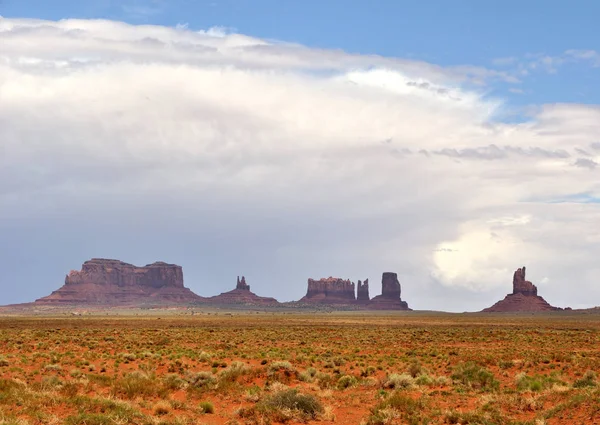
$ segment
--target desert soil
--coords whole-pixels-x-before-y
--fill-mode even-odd
[[[105,312],[72,317],[52,315],[41,317],[9,316],[0,318],[0,424],[259,424],[263,423],[412,424],[600,424],[600,314],[460,315],[425,313],[368,313],[362,312],[319,314],[255,312],[210,313],[170,312],[116,314]]]

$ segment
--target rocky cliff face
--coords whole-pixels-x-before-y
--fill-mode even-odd
[[[242,276],[241,281],[238,275],[237,280],[236,289],[246,291],[250,291],[250,286],[247,284],[244,276]]]
[[[407,303],[401,300],[401,287],[396,273],[386,272],[382,276],[382,294],[373,298],[368,305],[369,309],[386,310],[410,310]]]
[[[235,289],[207,299],[207,302],[218,305],[227,304],[250,305],[274,305],[279,304],[277,300],[273,298],[259,296],[250,291],[250,287],[246,282],[245,278],[243,275],[241,281],[238,275],[236,287]]]
[[[515,271],[513,277],[513,294],[521,294],[527,296],[537,296],[537,287],[530,282],[525,280],[526,274],[526,269],[524,266]]]
[[[401,287],[396,273],[387,272],[382,274],[382,296],[386,298],[393,299],[397,299],[401,298]]]
[[[158,262],[153,263],[144,267],[138,267],[118,260],[102,259],[92,259],[83,264],[81,271],[72,271],[65,277],[65,285],[76,285],[86,283],[92,283],[100,285],[115,285],[120,287],[133,286],[140,286],[158,288],[165,286],[183,288],[183,276],[182,267],[177,265]]]
[[[113,305],[155,303],[189,303],[204,299],[183,286],[183,274],[181,266],[160,262],[156,262],[143,267],[138,267],[118,260],[104,259],[92,259],[84,263],[80,271],[72,271],[66,276],[64,286],[46,297],[36,300],[36,303],[55,304],[100,304]]]
[[[545,311],[562,310],[562,309],[551,305],[542,297],[537,295],[537,287],[530,282],[525,280],[526,274],[526,270],[523,266],[515,271],[513,277],[513,290],[512,294],[508,294],[505,298],[492,306],[483,310],[483,312],[530,312]]]
[[[299,301],[306,303],[339,304],[351,304],[356,302],[355,288],[355,284],[349,280],[344,280],[339,278],[330,277],[317,280],[308,279],[308,285],[307,294]]]
[[[368,279],[365,279],[364,283],[363,283],[359,280],[358,279],[357,290],[357,302],[361,304],[365,304],[369,302],[370,301],[369,290],[369,284]]]

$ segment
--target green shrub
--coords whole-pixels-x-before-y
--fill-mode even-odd
[[[575,381],[573,385],[574,388],[593,387],[597,385],[597,376],[595,372],[590,370],[588,370],[584,375],[583,377]]]
[[[171,406],[168,402],[164,401],[160,401],[154,405],[153,410],[153,414],[159,416],[165,415],[169,413],[171,410]]]
[[[68,398],[72,398],[76,396],[79,392],[79,385],[73,382],[65,382],[60,389],[60,393],[64,396]]]
[[[212,355],[209,353],[203,351],[199,354],[198,359],[198,361],[205,363],[207,363],[212,359]]]
[[[319,387],[323,389],[333,387],[336,382],[334,376],[326,373],[320,372],[318,372],[315,376],[318,382]]]
[[[467,363],[462,363],[455,368],[451,377],[455,382],[473,389],[488,390],[496,390],[499,388],[499,384],[492,372],[480,366],[473,362],[469,362]]]
[[[176,390],[184,388],[187,386],[187,382],[178,375],[176,374],[167,374],[163,379],[163,383],[165,387],[171,390]]]
[[[207,388],[215,384],[217,380],[215,376],[209,372],[203,372],[193,373],[188,373],[186,376],[186,380],[189,384],[191,388],[200,389]]]
[[[516,381],[517,389],[520,391],[531,391],[536,392],[541,391],[544,389],[551,388],[555,384],[565,384],[553,375],[539,375],[529,376],[523,373],[517,374]]]
[[[412,376],[407,374],[390,374],[385,380],[383,384],[384,388],[398,389],[403,388],[409,388],[413,386],[414,380]]]
[[[395,392],[371,409],[371,413],[367,420],[367,425],[383,425],[391,423],[396,423],[396,419],[400,419],[403,421],[398,423],[421,423],[421,413],[424,409],[425,405],[422,399],[415,400],[404,394],[399,392]]]
[[[199,407],[202,411],[202,413],[207,414],[214,414],[214,407],[212,403],[207,401],[205,401],[199,403]]]
[[[271,372],[283,371],[292,372],[294,371],[294,368],[289,361],[279,361],[271,363],[271,364],[268,369],[270,373]]]
[[[497,422],[491,422],[483,416],[475,412],[465,412],[451,411],[446,413],[444,419],[446,424],[461,425],[466,425],[470,424],[477,425],[481,424],[484,425],[491,424]]]
[[[132,399],[138,396],[153,396],[159,394],[159,389],[157,385],[157,380],[150,376],[138,371],[137,371],[126,374],[123,378],[119,379],[114,383],[113,388],[114,393],[123,395],[127,398]]]
[[[415,361],[412,361],[408,368],[408,374],[413,378],[415,378],[423,372],[423,370],[421,365],[417,360],[413,360]]]
[[[110,416],[102,414],[95,414],[81,413],[77,415],[70,416],[65,419],[65,425],[111,425],[115,423],[113,419]]]
[[[426,374],[421,374],[414,380],[415,384],[422,386],[429,386],[434,385],[435,381],[433,378]]]
[[[46,370],[50,372],[57,372],[61,370],[63,370],[62,369],[61,365],[52,363],[53,364],[46,364],[48,365],[44,366],[44,370]]]
[[[44,376],[41,381],[40,385],[40,389],[43,391],[50,390],[61,386],[62,385],[62,381],[56,376],[54,375],[50,375],[52,376]]]
[[[83,376],[83,372],[81,370],[77,369],[73,369],[70,371],[70,375],[74,378],[79,378]]]
[[[375,374],[376,370],[377,370],[376,368],[372,366],[368,366],[368,367],[361,371],[361,377],[366,377]]]
[[[250,371],[249,367],[243,363],[239,362],[233,362],[227,369],[223,370],[220,374],[220,380],[227,382],[234,382],[240,377],[246,374]]]
[[[352,387],[356,385],[358,381],[357,381],[356,377],[349,375],[344,375],[338,379],[337,386],[338,389],[348,389],[346,388]]]
[[[286,422],[292,419],[304,421],[317,419],[324,411],[323,406],[317,398],[311,395],[299,393],[295,388],[277,392],[266,398],[258,402],[253,408],[258,415],[277,422]]]
[[[136,355],[131,353],[121,353],[120,356],[123,360],[126,363],[131,362],[136,360]]]
[[[315,368],[310,367],[305,371],[300,373],[298,377],[300,381],[307,382],[313,382],[317,372]]]

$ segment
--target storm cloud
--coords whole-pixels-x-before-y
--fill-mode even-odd
[[[485,96],[471,82],[511,80],[502,73],[470,66],[449,68],[397,58],[358,55],[258,39],[217,29],[204,31],[93,20],[38,21],[0,18],[0,275],[3,303],[31,301],[59,287],[66,273],[91,257],[115,258],[142,265],[159,259],[183,265],[186,285],[202,296],[212,295],[233,288],[236,276],[244,274],[255,292],[285,301],[301,298],[306,289],[306,279],[333,275],[354,280],[370,278],[375,296],[382,271],[398,272],[405,298],[414,309],[479,310],[509,292],[513,270],[525,264],[540,292],[551,304],[576,307],[600,304],[598,252],[600,245],[600,210],[597,202],[551,202],[581,192],[600,199],[599,169],[600,107],[568,104],[540,105],[529,121],[515,124],[497,121],[505,103]],[[579,159],[582,149],[590,155]]]

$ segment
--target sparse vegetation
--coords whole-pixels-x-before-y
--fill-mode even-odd
[[[313,395],[299,393],[297,389],[288,389],[286,390],[278,391],[262,400],[255,405],[247,409],[242,409],[239,413],[240,417],[251,418],[259,418],[263,420],[279,422],[286,422],[293,419],[301,421],[306,421],[315,419],[325,411],[323,406],[319,400]]]
[[[471,389],[486,390],[491,391],[499,388],[499,383],[492,372],[485,368],[473,362],[468,362],[466,363],[460,364],[455,368],[451,377],[456,382]]]
[[[600,388],[598,380],[600,316],[578,316],[572,320],[561,316],[437,316],[352,313],[318,314],[242,314],[238,316],[206,315],[187,318],[172,313],[154,317],[91,317],[86,319],[10,318],[0,320],[0,423],[29,425],[49,423],[90,424],[190,425],[197,423],[262,424],[284,422],[312,422],[348,424],[466,424],[555,425],[565,423],[588,423],[600,414]]]
[[[210,402],[205,401],[199,403],[199,408],[203,414],[214,414],[214,407],[212,403]]]

